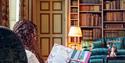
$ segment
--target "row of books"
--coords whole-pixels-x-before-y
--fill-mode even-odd
[[[105,4],[105,9],[125,9],[125,0],[110,0],[112,1],[106,0],[104,6]]]
[[[125,31],[106,31],[104,35],[106,37],[121,37],[125,36]]]
[[[71,20],[71,25],[78,25],[78,20]]]
[[[71,10],[71,12],[78,12],[78,8],[76,7],[72,7]]]
[[[86,40],[93,40],[101,38],[102,33],[101,35],[102,31],[99,29],[95,29],[93,30],[82,30],[83,36],[83,38],[81,39]],[[104,37],[121,37],[125,36],[125,31],[105,31],[104,33]]]
[[[96,39],[98,39],[102,37],[102,30],[100,29],[93,29],[93,37],[94,41]]]
[[[104,15],[104,20],[107,21],[125,21],[125,17],[124,19],[125,16],[125,12],[106,12]]]
[[[78,14],[71,14],[71,19],[78,19]]]
[[[102,2],[102,0],[80,0],[81,5],[82,3],[85,4],[83,3],[90,4],[98,4]]]
[[[102,21],[100,20],[102,19],[100,14],[95,14],[83,13],[85,14],[80,14],[80,25],[83,26],[101,26]]]
[[[91,30],[82,30],[83,35],[82,40],[93,40],[93,31]]]
[[[82,30],[83,36],[83,40],[91,40],[89,39],[93,40],[97,39],[101,37],[101,30],[99,29],[94,29],[92,30]]]
[[[89,5],[91,6],[81,5],[80,7],[80,11],[101,11],[102,7],[101,9],[101,6],[97,5],[92,5],[94,6]]]
[[[77,6],[78,5],[78,1],[76,0],[72,0],[71,3],[72,6]]]
[[[105,24],[104,28],[124,28],[124,25],[122,24]]]

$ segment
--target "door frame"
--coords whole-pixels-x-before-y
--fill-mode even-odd
[[[65,17],[64,15],[65,21],[64,19],[65,23],[65,34],[64,32],[65,36],[65,43],[62,44],[66,46],[67,45],[68,37],[68,28],[69,30],[68,26],[69,22],[68,21],[68,16],[67,18],[68,14],[68,1],[67,0],[63,0],[65,1],[65,11],[64,9]],[[32,11],[32,17],[31,15],[32,20],[36,25],[37,23],[37,11],[36,13],[37,9],[37,5],[36,4],[37,0],[32,0],[32,4],[31,9],[32,7],[31,11],[32,9],[31,13]]]
[[[68,14],[68,10],[67,12],[68,8],[68,0],[64,0],[65,5],[64,10],[63,10],[65,14],[64,14],[63,18],[64,16],[64,21],[63,25],[64,23],[63,28],[65,29],[62,29],[64,33],[62,34],[66,34],[64,36],[64,40],[63,45],[67,46],[65,45],[67,45],[68,33],[67,34],[68,28],[68,16],[67,18]],[[36,23],[40,20],[38,19],[37,18],[37,14],[40,14],[38,13],[37,13],[37,9],[41,7],[37,6],[37,1],[40,1],[38,0],[32,0],[32,7],[31,5],[32,11],[31,10],[32,14],[31,12],[32,16],[31,17],[34,24],[38,24]],[[36,45],[39,45],[39,41],[40,42],[39,40]],[[40,51],[41,50],[37,50],[38,53],[40,53]],[[40,46],[36,46],[39,48],[37,49],[40,49]],[[30,10],[29,9],[29,11],[30,11]],[[39,28],[39,25],[38,26]],[[38,31],[38,33],[39,33],[39,32]]]

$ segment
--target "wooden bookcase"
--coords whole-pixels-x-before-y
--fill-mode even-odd
[[[83,35],[82,39],[85,40],[90,40],[88,41],[93,40],[100,38],[102,38],[102,0],[80,0],[79,5],[79,9],[80,13],[79,11],[80,18],[79,16],[79,23],[83,33]]]
[[[69,24],[69,28],[74,25],[76,26],[80,26],[83,34],[82,40],[93,40],[91,41],[98,39],[106,37],[121,37],[125,36],[125,0],[71,0],[67,1],[69,2],[69,8],[68,6],[69,10],[68,14],[69,22],[68,20]]]
[[[103,6],[103,28],[104,30],[103,29],[104,33],[104,37],[121,37],[125,36],[125,0],[104,0],[103,3],[104,1]]]

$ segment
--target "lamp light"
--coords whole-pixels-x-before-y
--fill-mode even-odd
[[[82,37],[82,33],[80,27],[76,26],[71,26],[71,28],[70,28],[68,36],[73,37]]]
[[[77,48],[77,40],[76,42],[77,38],[78,37],[82,37],[82,35],[81,28],[78,26],[71,26],[68,34],[69,37],[74,37],[74,45],[73,45],[76,50]]]

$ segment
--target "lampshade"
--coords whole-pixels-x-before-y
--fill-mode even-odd
[[[82,37],[82,35],[81,28],[77,26],[71,26],[69,32],[68,36],[73,37]]]

